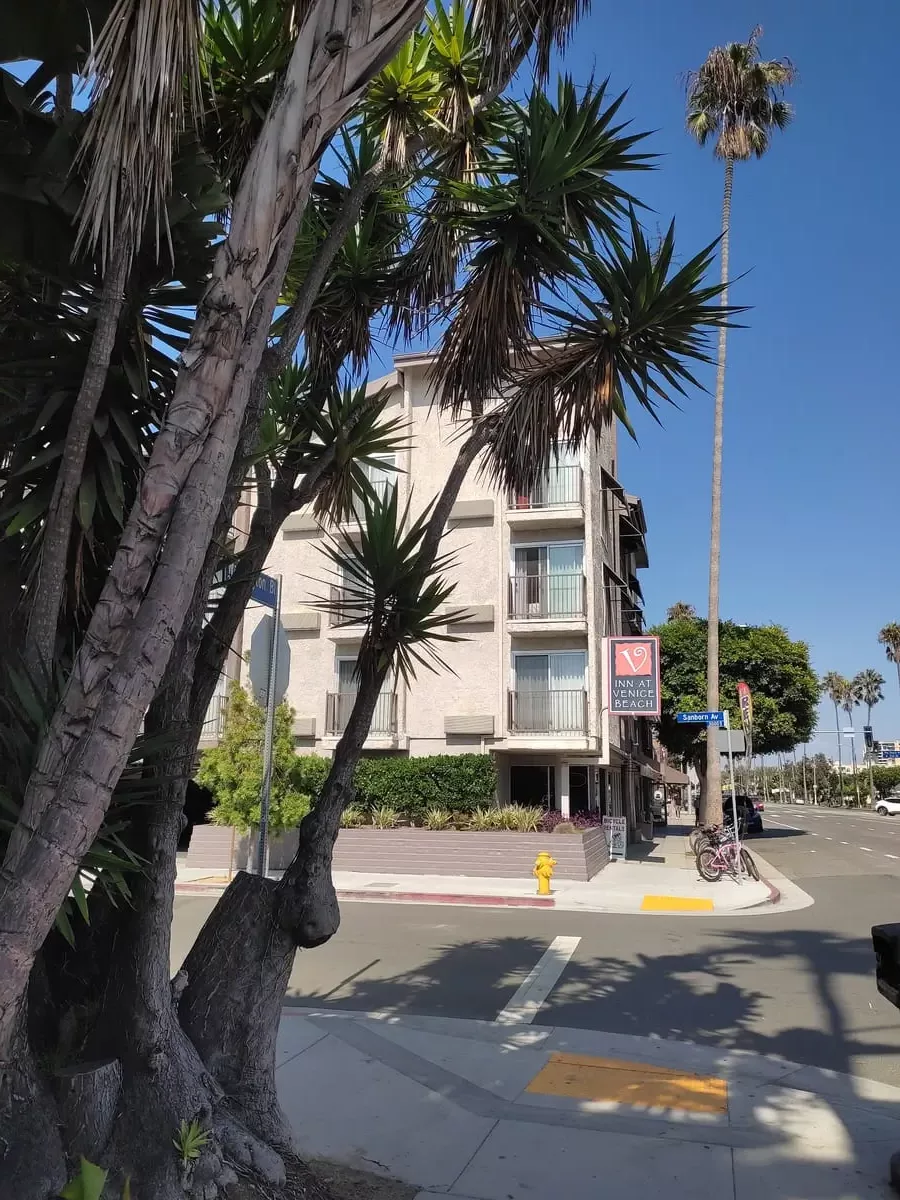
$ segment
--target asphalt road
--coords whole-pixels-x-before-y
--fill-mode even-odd
[[[798,912],[762,916],[708,917],[631,916],[361,903],[344,905],[342,930],[327,946],[299,955],[290,982],[289,1002],[303,1005],[495,1019],[556,937],[579,939],[569,961],[534,1018],[534,1022],[663,1037],[779,1055],[792,1060],[900,1084],[900,1013],[876,993],[870,925],[900,918],[900,819],[777,805],[766,813],[766,833],[753,841],[760,854],[810,893],[816,904]],[[177,965],[214,902],[210,897],[178,898],[172,958]]]

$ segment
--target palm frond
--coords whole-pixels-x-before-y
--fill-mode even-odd
[[[657,248],[652,248],[632,213],[630,248],[618,239],[606,255],[588,255],[583,259],[584,283],[571,288],[581,307],[576,313],[550,306],[546,314],[560,324],[560,338],[537,347],[513,376],[510,397],[494,415],[497,421],[487,453],[486,470],[503,488],[531,487],[547,466],[559,441],[582,445],[591,435],[599,436],[615,416],[630,430],[626,399],[629,394],[655,418],[660,402],[673,402],[688,386],[699,386],[688,365],[692,362],[709,362],[709,333],[727,324],[739,308],[719,305],[721,286],[704,283],[717,243],[711,244],[679,269],[674,267],[674,223]]]
[[[473,10],[473,23],[484,44],[485,86],[490,86],[507,77],[512,67],[533,49],[535,53],[535,70],[538,83],[543,83],[548,75],[552,48],[564,49],[578,20],[589,8],[589,0],[525,0],[513,4],[508,0],[476,0]]]
[[[713,48],[700,68],[688,74],[686,80],[687,102],[687,129],[701,145],[716,136],[715,154],[720,157],[745,160],[754,155],[761,157],[768,148],[772,128],[784,129],[791,120],[792,108],[780,96],[796,77],[795,67],[788,59],[764,61],[760,59],[759,45],[762,29],[756,26],[746,43],[731,43]]]
[[[471,254],[467,279],[461,288],[435,366],[444,402],[457,417],[461,410],[499,391],[513,361],[524,354],[533,337],[535,308],[543,287],[576,279],[581,273],[580,259],[595,239],[617,238],[619,219],[633,201],[610,177],[613,172],[648,169],[650,156],[634,150],[645,134],[630,134],[615,120],[624,95],[606,104],[606,85],[588,86],[580,96],[569,78],[560,81],[556,105],[536,88],[526,107],[518,106],[508,134],[501,139],[486,179],[447,184],[459,208],[453,219]]]
[[[96,107],[81,146],[80,157],[89,167],[88,181],[80,211],[77,243],[98,250],[102,263],[108,262],[114,243],[136,249],[150,215],[155,219],[157,248],[161,231],[168,237],[165,203],[171,186],[173,158],[178,137],[186,124],[185,103],[196,113],[199,109],[200,85],[198,55],[200,35],[199,0],[117,0],[94,45],[85,73],[93,78]]]
[[[323,545],[323,553],[333,566],[337,583],[334,596],[319,601],[319,606],[344,621],[349,611],[353,622],[367,624],[357,660],[357,673],[361,681],[391,669],[408,685],[419,665],[431,670],[449,669],[438,652],[439,645],[462,640],[446,630],[461,618],[463,610],[447,611],[446,605],[456,587],[441,574],[454,564],[450,555],[432,559],[421,552],[434,503],[413,520],[408,501],[401,507],[396,488],[389,488],[385,497],[363,495],[359,535],[339,534]]]

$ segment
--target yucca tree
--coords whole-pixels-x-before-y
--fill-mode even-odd
[[[831,671],[823,676],[821,682],[821,692],[833,703],[835,718],[835,728],[837,739],[838,767],[842,790],[843,786],[842,751],[842,737],[839,710],[850,688],[850,684],[848,680],[837,672]]]
[[[699,68],[689,74],[687,81],[687,129],[702,146],[712,141],[715,156],[724,162],[724,182],[720,255],[722,305],[728,302],[729,259],[734,163],[764,156],[774,131],[785,129],[792,117],[792,107],[783,100],[783,91],[794,80],[794,68],[788,60],[762,60],[759,48],[762,27],[755,27],[746,42],[735,42],[713,48]],[[719,710],[719,576],[720,570],[723,431],[727,330],[724,323],[719,330],[714,416],[708,622],[707,709]],[[705,805],[707,823],[721,822],[721,786],[719,753],[714,739],[708,739]]]
[[[899,683],[900,681],[900,623],[889,623],[882,628],[878,636],[879,643],[884,646],[887,659],[895,664]]]
[[[872,708],[884,699],[884,677],[875,669],[870,668],[857,673],[852,682],[853,690],[859,701],[866,706],[867,712],[866,724],[871,728],[872,722]],[[870,803],[874,804],[875,794],[873,772],[873,755],[867,747],[865,756],[868,764],[870,791]]]

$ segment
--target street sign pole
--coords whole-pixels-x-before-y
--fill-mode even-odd
[[[737,882],[742,883],[741,847],[736,799],[736,792],[732,746],[730,728],[729,711],[724,709],[724,728],[727,732],[728,742],[728,754],[733,816],[736,851]]]
[[[281,609],[282,578],[279,574],[275,579],[275,603],[269,661],[263,758],[263,772],[260,803],[260,818],[257,854],[257,874],[264,877],[267,873],[269,813],[272,783],[274,730],[276,703],[276,685],[278,662],[278,650]]]

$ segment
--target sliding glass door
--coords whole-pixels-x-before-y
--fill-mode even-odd
[[[525,732],[583,732],[586,727],[586,693],[585,689],[586,657],[584,650],[541,653],[518,653],[514,659],[513,726],[515,730]]]

